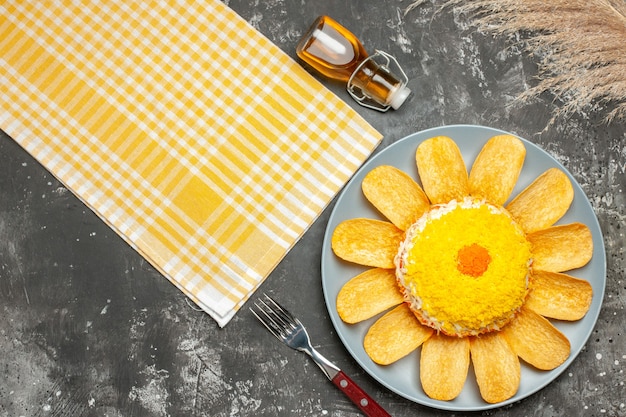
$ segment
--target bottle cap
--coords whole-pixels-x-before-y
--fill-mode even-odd
[[[407,86],[408,78],[395,58],[384,51],[376,50],[375,53],[369,56],[361,62],[352,74],[347,83],[347,90],[352,97],[360,104],[365,107],[383,112],[386,112],[389,108],[398,109],[405,101],[412,91]],[[361,69],[371,61],[380,69],[380,70],[396,79],[395,75],[396,71],[401,75],[401,79],[397,79],[393,90],[389,90],[384,102],[378,99],[374,99],[354,82],[356,74],[361,74]]]
[[[395,90],[391,95],[389,103],[392,108],[396,110],[402,105],[411,93],[410,89],[404,85],[402,85]]]

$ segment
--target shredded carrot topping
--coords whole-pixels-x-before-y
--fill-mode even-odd
[[[457,269],[463,274],[471,276],[476,278],[482,275],[488,268],[491,261],[491,257],[485,248],[475,243],[471,244],[472,245],[462,247],[458,252],[457,257]]]

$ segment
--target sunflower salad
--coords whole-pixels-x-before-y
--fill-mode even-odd
[[[444,136],[430,138],[418,145],[415,156],[419,181],[394,166],[381,165],[368,172],[361,185],[364,196],[386,219],[353,218],[339,223],[332,233],[331,246],[337,258],[369,268],[346,282],[337,294],[336,306],[339,317],[346,323],[355,324],[380,315],[365,334],[363,345],[368,356],[381,367],[391,364],[415,351],[419,351],[420,384],[426,395],[434,400],[451,401],[461,393],[472,364],[481,399],[492,405],[509,399],[518,391],[521,379],[521,361],[540,371],[552,370],[564,363],[570,355],[570,341],[550,320],[578,321],[590,308],[593,292],[590,283],[566,273],[589,263],[592,257],[593,243],[590,229],[582,223],[556,224],[567,212],[574,198],[573,187],[567,175],[557,168],[549,168],[510,200],[527,153],[522,141],[512,135],[497,135],[487,141],[468,171],[458,146],[451,138]]]

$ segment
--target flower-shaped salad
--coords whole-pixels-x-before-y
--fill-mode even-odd
[[[363,178],[362,189],[365,196],[389,221],[359,218],[345,221],[335,227],[331,241],[333,252],[342,259],[371,268],[351,279],[340,290],[336,303],[339,316],[346,323],[361,322],[386,311],[369,329],[363,341],[366,354],[380,366],[393,363],[420,347],[420,380],[424,392],[434,400],[452,400],[462,391],[471,361],[482,398],[490,404],[510,399],[518,391],[521,376],[520,359],[539,370],[551,370],[562,364],[570,355],[570,342],[548,319],[575,321],[583,317],[591,306],[592,288],[589,282],[563,273],[586,265],[592,257],[593,245],[590,228],[580,223],[554,225],[567,212],[575,196],[568,175],[556,168],[548,169],[513,199],[509,200],[522,168],[526,153],[524,144],[513,135],[494,136],[485,144],[468,173],[459,148],[451,138],[440,136],[423,141],[416,150],[416,160],[421,186],[405,172],[386,164],[375,168]]]

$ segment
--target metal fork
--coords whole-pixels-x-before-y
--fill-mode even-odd
[[[304,352],[309,355],[331,381],[368,417],[392,417],[388,413],[343,372],[335,365],[320,354],[312,347],[308,333],[301,322],[273,299],[265,293],[263,298],[256,301],[254,307],[250,307],[251,311],[264,326],[277,338],[291,348]]]

